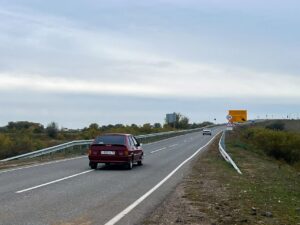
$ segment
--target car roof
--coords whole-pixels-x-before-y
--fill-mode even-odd
[[[99,135],[100,136],[131,136],[131,134],[123,133],[107,133]]]

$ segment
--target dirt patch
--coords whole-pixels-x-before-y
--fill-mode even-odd
[[[156,209],[154,213],[143,223],[147,225],[162,224],[193,224],[191,225],[199,224],[199,220],[204,225],[209,225],[211,224],[204,213],[200,212],[197,208],[193,206],[193,202],[187,199],[184,189],[185,189],[184,183],[179,184],[175,190],[170,194],[160,207]]]

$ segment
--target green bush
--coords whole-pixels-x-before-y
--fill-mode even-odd
[[[51,122],[50,125],[49,123],[46,129],[47,135],[51,138],[56,138],[58,135],[58,126],[55,122]]]
[[[279,121],[272,123],[266,126],[267,129],[275,130],[279,130],[283,131],[285,128],[285,124],[283,122]]]
[[[300,133],[289,132],[262,128],[254,128],[250,128],[243,130],[243,136],[248,143],[250,143],[268,155],[273,157],[279,160],[285,160],[287,163],[292,164],[296,163],[300,161]]]
[[[4,134],[0,134],[0,158],[5,158],[11,156],[13,147],[13,143],[9,137],[10,136],[8,136]]]

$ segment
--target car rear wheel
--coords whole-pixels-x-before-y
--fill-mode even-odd
[[[93,169],[97,169],[97,163],[91,162],[89,163],[91,164],[89,164],[92,170]]]
[[[133,163],[132,158],[127,164],[127,169],[130,170],[133,168]]]

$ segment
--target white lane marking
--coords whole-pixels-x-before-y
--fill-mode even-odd
[[[200,148],[193,154],[188,158],[185,160],[170,173],[162,180],[147,192],[130,205],[114,217],[112,219],[105,223],[105,225],[113,225],[120,221],[121,219],[129,213],[137,206],[142,202],[150,195],[156,190],[163,184],[173,175],[184,165],[193,158],[203,149],[211,143],[220,132],[214,136],[209,142]]]
[[[25,189],[15,192],[19,194],[20,193],[21,193],[29,191],[35,189],[46,186],[52,184],[65,180],[81,175],[94,171],[93,169],[91,170],[89,170],[79,173],[66,177],[59,179],[49,182],[39,185]]]
[[[76,157],[65,159],[53,161],[44,163],[36,164],[28,166],[26,166],[18,168],[10,169],[1,171],[0,169],[0,174],[10,172],[19,170],[26,169],[39,166],[53,164],[67,161],[74,160],[82,158],[87,157],[87,155],[83,156]]]
[[[149,145],[154,144],[168,140],[175,139],[179,137],[185,137],[189,135],[198,133],[199,132],[200,134],[201,131],[196,131],[196,132],[184,134],[183,135],[179,135],[172,137],[168,138],[153,142],[149,143],[143,144],[143,147],[145,145]]]
[[[172,145],[168,146],[171,148],[177,146],[179,144],[174,144]]]
[[[174,151],[179,150],[181,149],[177,148],[171,148],[167,151],[173,151],[176,150]]]
[[[149,152],[151,153],[149,154],[153,154],[153,153],[161,151],[166,149],[166,147],[164,147],[159,149]]]

